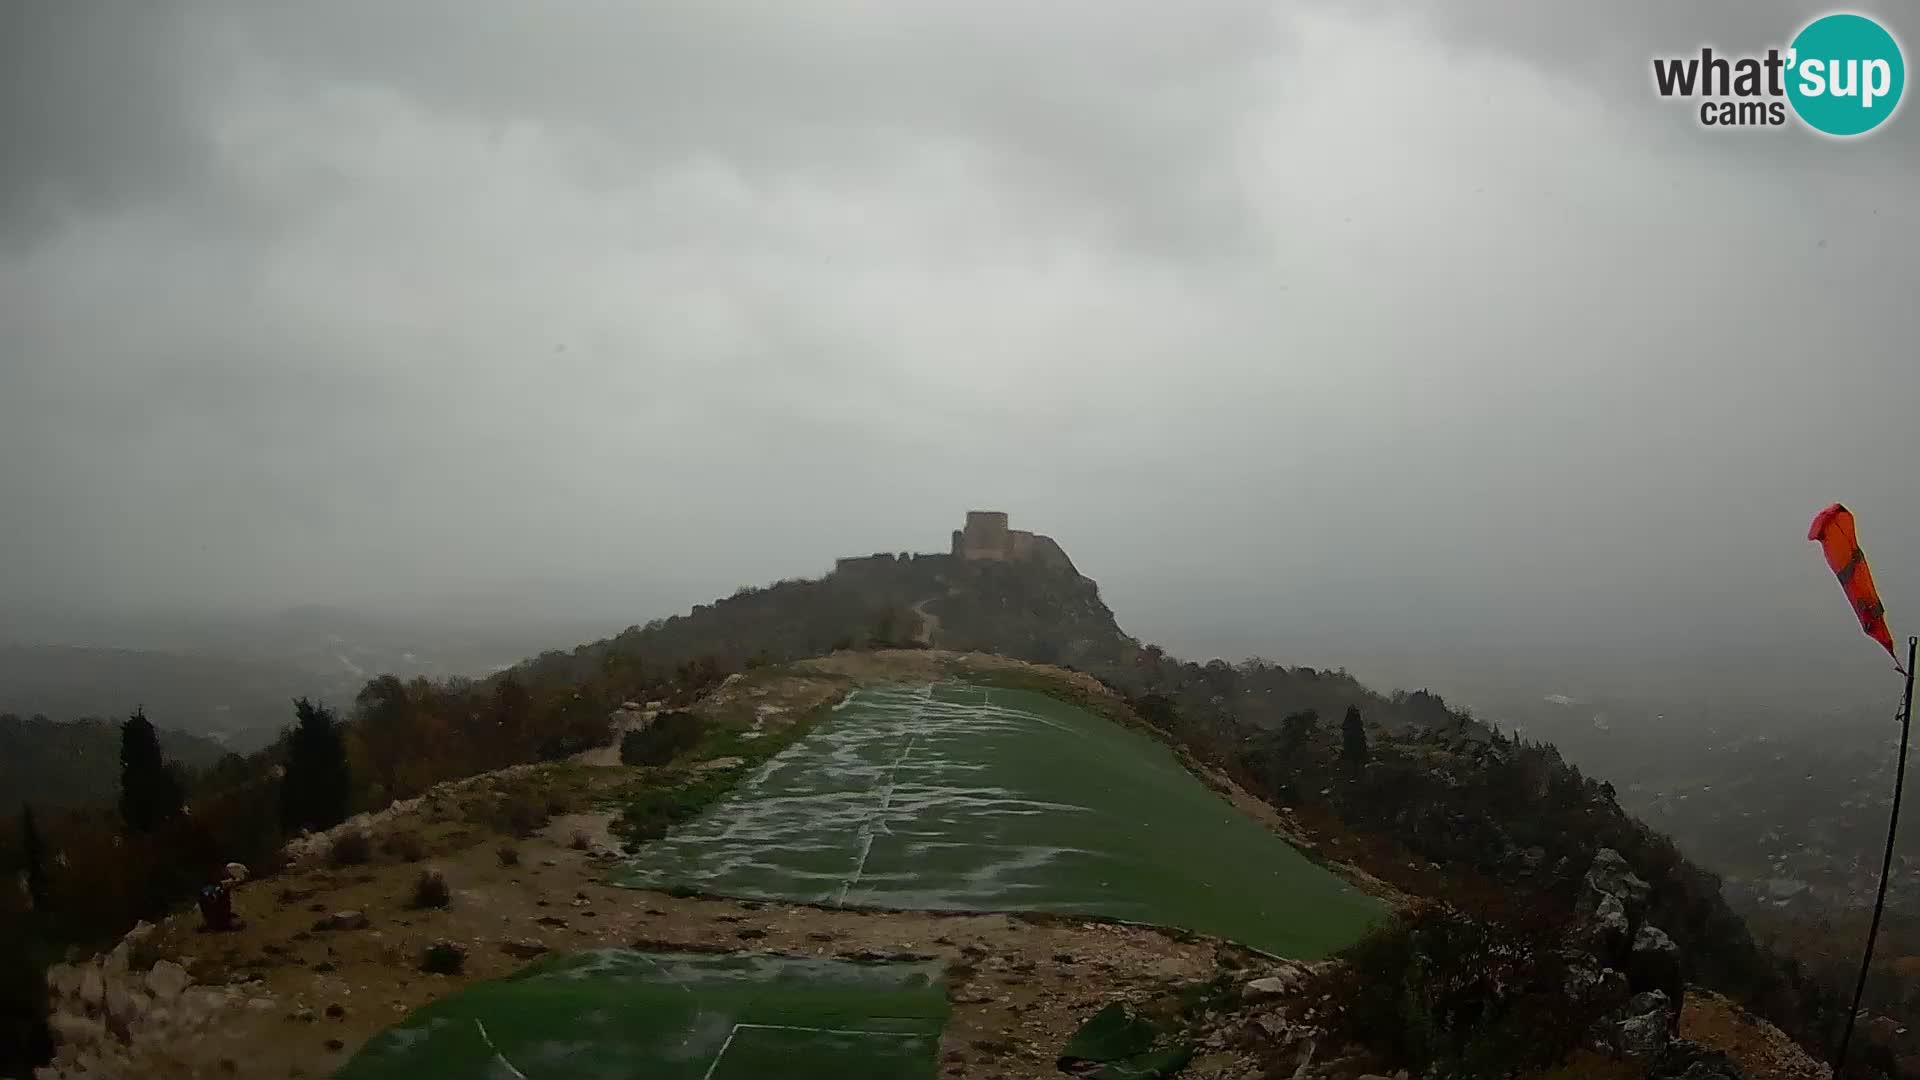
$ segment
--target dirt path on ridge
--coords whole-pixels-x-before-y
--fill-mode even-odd
[[[930,648],[934,647],[940,628],[940,618],[927,611],[925,605],[936,597],[927,597],[913,604],[910,609],[922,620],[917,639],[920,643]]]

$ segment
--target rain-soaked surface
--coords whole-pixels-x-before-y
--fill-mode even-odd
[[[1198,930],[1287,956],[1317,957],[1353,941],[1382,910],[1380,904],[1319,867],[1201,784],[1157,741],[1040,694],[948,683],[859,691],[805,738],[776,757],[705,814],[642,848],[613,878],[617,884],[652,888],[687,887],[713,894],[847,906],[929,910],[1034,911],[1095,915]]]
[[[604,949],[550,958],[506,979],[476,985],[426,1006],[368,1042],[337,1074],[337,1080],[403,1076],[413,1080],[542,1080],[546,1078],[647,1078],[651,1080],[735,1080],[772,1077],[807,1080],[848,1077],[933,1078],[939,1037],[948,1012],[939,962],[872,964],[748,954],[704,955]]]

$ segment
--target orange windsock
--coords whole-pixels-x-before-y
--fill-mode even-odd
[[[1813,520],[1807,539],[1821,543],[1828,564],[1839,580],[1866,634],[1881,645],[1898,661],[1885,613],[1864,554],[1857,540],[1854,516],[1843,505],[1836,503],[1824,509]]]

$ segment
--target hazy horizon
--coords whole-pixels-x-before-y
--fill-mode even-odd
[[[287,8],[205,2],[118,10],[32,2],[0,49],[11,83],[0,116],[0,604],[17,622],[323,604],[350,610],[635,624],[778,578],[821,575],[844,553],[941,550],[966,509],[991,506],[1060,541],[1132,633],[1195,659],[1259,654],[1393,683],[1499,680],[1780,702],[1877,701],[1891,678],[1804,532],[1813,513],[1836,499],[1854,508],[1897,635],[1920,630],[1920,434],[1916,434],[1920,124],[1909,107],[1872,137],[1843,143],[1796,130],[1714,132],[1650,89],[1651,56],[1779,44],[1810,12],[1786,3],[1547,9],[1377,1],[1347,5],[826,5],[745,16],[702,4],[557,10],[471,3]]]

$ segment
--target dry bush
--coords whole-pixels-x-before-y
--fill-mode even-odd
[[[335,867],[342,867],[363,865],[370,861],[372,854],[372,845],[369,837],[364,831],[353,829],[342,833],[334,839],[328,849],[328,862]]]
[[[443,909],[450,906],[451,894],[444,877],[438,870],[428,869],[422,871],[416,880],[410,906],[416,909]]]

